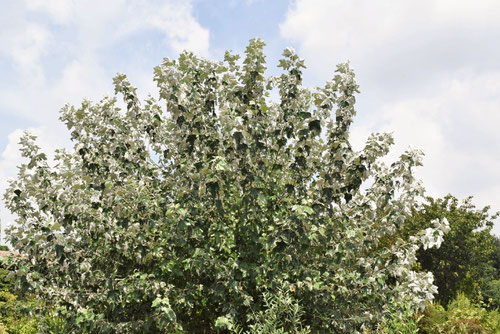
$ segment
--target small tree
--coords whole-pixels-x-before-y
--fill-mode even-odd
[[[177,60],[166,59],[154,71],[164,108],[150,96],[141,105],[134,89],[121,73],[114,78],[116,94],[122,94],[127,109],[119,110],[116,97],[107,97],[95,104],[85,100],[79,108],[67,106],[61,110],[61,119],[67,126],[75,143],[73,151],[56,150],[56,165],[51,167],[29,133],[21,139],[22,155],[28,159],[4,196],[9,209],[19,217],[8,237],[12,246],[23,254],[17,275],[21,286],[55,302],[76,331],[107,333],[185,331],[192,332],[256,328],[269,316],[280,330],[314,329],[350,333],[375,326],[397,304],[408,301],[414,308],[425,304],[436,291],[430,274],[411,271],[419,245],[438,246],[447,225],[435,220],[432,227],[405,241],[399,239],[388,248],[379,243],[380,239],[401,229],[422,189],[411,172],[421,161],[419,152],[409,151],[388,167],[378,159],[386,154],[393,140],[389,134],[371,134],[364,149],[358,152],[351,147],[348,137],[358,88],[348,64],[339,64],[335,77],[322,88],[312,90],[302,86],[303,61],[290,49],[285,50],[279,64],[284,74],[265,78],[264,42],[254,38],[247,47],[245,60],[227,52],[222,63],[205,60],[185,51]],[[273,302],[295,311],[274,313]],[[277,103],[270,98],[273,89],[281,97]],[[370,176],[373,182],[364,188],[360,187]]]
[[[496,270],[494,261],[498,250],[495,236],[490,233],[498,213],[490,215],[488,206],[478,210],[472,203],[472,197],[467,198],[461,203],[453,195],[448,195],[441,199],[435,199],[428,197],[426,202],[419,209],[415,209],[407,225],[409,235],[430,225],[430,221],[434,219],[447,219],[450,223],[450,230],[444,239],[440,249],[420,249],[417,253],[417,258],[422,270],[432,272],[435,278],[435,283],[438,288],[437,298],[443,305],[447,305],[460,291],[464,293],[470,298],[475,298],[480,289],[485,287],[489,281],[500,279]]]

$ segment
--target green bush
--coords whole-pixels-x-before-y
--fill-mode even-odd
[[[53,309],[34,296],[26,295],[20,299],[14,292],[14,282],[9,273],[16,268],[11,265],[11,258],[2,258],[0,264],[0,334],[6,333],[13,334],[43,333],[58,334],[66,334],[65,323],[62,317],[56,314]]]
[[[67,326],[65,319],[53,308],[49,307],[44,307],[42,314],[39,318],[38,329],[40,333],[61,334],[66,334],[70,332]]]
[[[500,306],[500,279],[488,281],[482,291],[482,294],[485,300],[485,303],[491,308],[499,308]]]
[[[12,276],[13,275],[9,275],[14,268],[12,266],[12,258],[8,257],[0,257],[0,291],[8,291],[12,292],[14,287],[14,280]]]
[[[50,164],[30,133],[21,138],[21,150],[25,161],[5,194],[6,206],[20,218],[8,235],[10,243],[19,253],[17,277],[23,288],[62,307],[72,331],[100,333],[161,333],[178,330],[196,333],[215,332],[219,326],[237,325],[245,331],[301,331],[309,326],[312,331],[351,333],[376,326],[395,302],[407,297],[415,308],[431,300],[436,291],[431,274],[413,271],[418,247],[439,247],[448,224],[434,219],[431,226],[405,240],[399,239],[387,246],[380,243],[382,237],[397,234],[424,191],[414,173],[415,167],[421,165],[421,152],[410,150],[389,166],[383,160],[393,142],[391,134],[373,133],[362,150],[356,151],[349,142],[349,133],[356,111],[354,107],[358,87],[349,64],[339,65],[333,79],[317,90],[303,87],[304,61],[288,47],[279,63],[281,75],[267,77],[263,40],[251,40],[243,60],[227,51],[222,62],[213,62],[184,51],[177,60],[166,59],[154,71],[161,101],[149,97],[142,103],[124,74],[114,77],[116,94],[123,99],[127,110],[121,110],[117,95],[94,103],[85,100],[80,107],[65,106],[60,114],[76,145],[73,150],[58,150],[55,155],[56,164]]]
[[[423,317],[419,323],[419,327],[422,332],[430,334],[436,333],[435,328],[437,325],[446,322],[446,311],[444,307],[437,302],[436,303],[428,305],[423,313]]]
[[[35,303],[35,299],[21,301],[13,294],[7,291],[0,291],[0,323],[3,325],[0,328],[0,334],[2,329],[11,334],[28,334],[37,333],[37,319],[29,313]]]
[[[10,259],[8,258],[1,258],[0,261],[0,334],[5,333],[17,333],[21,334],[36,333],[37,323],[36,319],[30,314],[36,299],[20,299],[13,293],[14,285],[13,278],[9,277]],[[5,251],[6,246],[0,246]]]
[[[312,332],[308,326],[302,326],[305,313],[300,304],[291,294],[286,288],[280,288],[276,293],[264,293],[263,298],[263,310],[251,314],[253,324],[249,328],[248,334],[252,333],[259,334],[270,334],[291,333],[304,334]]]
[[[19,334],[45,333],[56,334],[64,334],[68,333],[64,319],[59,315],[50,307],[45,304],[34,296],[27,296],[20,298],[12,293],[7,291],[0,291],[0,333]]]
[[[418,324],[422,316],[417,313],[411,306],[411,302],[409,301],[407,302],[402,302],[393,304],[387,311],[386,317],[379,323],[376,333],[381,334],[417,334],[419,330]]]
[[[13,287],[14,281],[13,283],[13,279],[8,276],[10,272],[10,271],[0,266],[0,291],[11,291]]]
[[[479,306],[474,304],[463,294],[460,292],[454,300],[450,302],[446,310],[440,304],[432,304],[427,307],[424,312],[424,316],[420,323],[420,328],[423,333],[432,334],[470,334],[474,333],[481,334],[489,334],[500,333],[500,314],[497,309],[489,311]]]

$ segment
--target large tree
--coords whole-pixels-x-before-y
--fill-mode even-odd
[[[438,288],[437,300],[446,305],[461,291],[471,297],[477,297],[477,293],[491,281],[500,278],[495,267],[495,259],[498,255],[497,239],[490,233],[498,213],[494,214],[489,213],[490,207],[479,209],[472,203],[472,197],[468,197],[462,202],[452,195],[448,195],[443,198],[434,199],[428,196],[420,208],[415,208],[413,213],[407,224],[407,235],[428,227],[433,219],[447,219],[450,223],[450,231],[445,237],[440,249],[419,249],[417,253],[418,261],[422,270],[432,272],[435,278],[435,283]]]
[[[116,93],[123,96],[124,110],[113,96],[94,104],[85,100],[80,107],[65,106],[60,119],[66,124],[75,143],[73,150],[58,150],[52,166],[28,133],[21,139],[22,153],[27,160],[5,194],[6,206],[19,217],[9,236],[10,244],[21,253],[18,275],[20,286],[56,303],[74,331],[108,333],[173,331],[206,332],[221,330],[276,328],[291,330],[309,329],[351,333],[372,327],[386,316],[394,315],[394,306],[402,302],[418,308],[433,297],[432,274],[412,271],[418,246],[438,246],[447,225],[435,219],[432,227],[405,241],[400,239],[387,248],[378,241],[400,230],[423,189],[413,176],[413,167],[421,164],[420,152],[408,151],[389,167],[380,161],[393,142],[390,134],[371,134],[363,150],[354,151],[349,141],[349,129],[355,114],[354,103],[358,87],[348,63],[339,65],[333,80],[314,90],[302,86],[303,61],[290,49],[285,50],[279,64],[284,73],[275,77],[265,77],[266,66],[262,40],[251,40],[243,60],[227,51],[223,63],[205,60],[185,51],[177,60],[166,59],[154,71],[163,106],[150,96],[141,104],[134,88],[121,73],[114,78]],[[373,181],[362,187],[369,176]]]

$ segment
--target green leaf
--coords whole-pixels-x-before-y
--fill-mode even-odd
[[[56,223],[52,225],[51,228],[52,231],[60,231],[60,230],[62,226],[60,223]]]
[[[78,110],[75,114],[76,117],[78,117],[76,118],[80,120],[84,118],[85,116],[85,114],[83,110]]]

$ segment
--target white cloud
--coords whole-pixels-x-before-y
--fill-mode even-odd
[[[41,55],[45,50],[50,34],[46,28],[39,24],[27,23],[22,31],[18,35],[10,36],[10,43],[9,47],[6,51],[10,53],[9,55],[23,70],[26,66],[29,70],[36,63]]]
[[[94,0],[88,1],[42,0],[28,0],[28,8],[34,10],[45,12],[57,23],[68,26],[76,26],[80,40],[84,46],[92,48],[102,47],[121,39],[135,32],[147,29],[157,30],[165,36],[165,43],[177,52],[181,52],[186,49],[202,55],[208,55],[209,41],[209,31],[201,26],[193,15],[191,2],[178,0],[162,1],[152,1],[130,2],[122,0],[112,0],[102,1]]]
[[[191,14],[192,10],[190,2],[182,2],[174,4],[165,3],[160,9],[158,13],[146,15],[145,19],[149,21],[156,28],[165,33],[167,42],[173,47],[176,52],[181,52],[186,49],[191,51],[199,55],[208,56],[209,40],[209,32],[198,24]]]
[[[128,2],[121,0],[98,1],[28,0],[10,3],[1,16],[0,25],[0,54],[7,56],[16,69],[18,74],[10,85],[0,92],[0,110],[17,114],[37,122],[46,122],[48,118],[56,122],[58,109],[66,102],[77,103],[83,96],[95,99],[108,92],[112,92],[111,78],[120,68],[110,71],[108,63],[114,63],[112,57],[119,57],[118,61],[124,61],[128,55],[119,54],[120,46],[123,42],[135,40],[139,44],[138,34],[155,30],[163,38],[164,44],[176,53],[188,49],[199,54],[207,56],[209,47],[209,32],[198,23],[192,14],[192,7],[189,1],[173,0],[169,1]],[[152,67],[147,67],[147,76],[139,71],[134,73],[142,81],[133,83],[152,88]],[[135,57],[148,57],[143,54],[128,54],[132,61],[136,61]],[[116,50],[113,55],[105,57],[104,50]],[[48,23],[40,18],[48,14]],[[52,63],[50,58],[54,58],[59,63]]]
[[[72,0],[26,0],[26,5],[29,10],[44,10],[49,13],[51,17],[55,22],[60,24],[67,23],[70,17],[73,13],[73,8],[76,3]]]
[[[32,81],[38,81],[43,80],[43,73],[38,59],[44,54],[51,38],[51,34],[46,27],[38,23],[27,21],[22,14],[22,7],[20,3],[15,2],[7,3],[0,14],[0,56],[3,55],[10,59],[14,68],[24,76],[29,76]]]
[[[349,59],[357,74],[362,93],[358,99],[358,116],[353,128],[352,138],[358,148],[371,131],[394,131],[396,144],[391,154],[393,158],[409,146],[423,149],[425,153],[424,166],[418,173],[423,179],[429,195],[440,196],[450,193],[462,198],[473,195],[478,206],[491,205],[494,210],[500,210],[500,133],[497,128],[500,123],[500,65],[497,60],[500,56],[500,47],[494,42],[500,31],[500,1],[480,0],[473,2],[445,0],[401,1],[394,0],[382,1],[298,0],[290,7],[285,20],[280,26],[281,34],[296,46],[318,82],[331,78],[336,64]],[[500,222],[495,225],[495,233],[500,236]]]
[[[458,23],[485,27],[498,26],[499,22],[498,23],[500,4],[495,0],[481,0],[473,2],[469,1],[443,0],[439,0],[433,2],[433,16],[435,21],[451,23]]]
[[[349,59],[361,75],[372,80],[385,75],[391,84],[403,80],[419,80],[435,75],[435,71],[457,69],[465,65],[478,67],[492,65],[498,67],[498,58],[499,48],[493,46],[500,24],[498,17],[500,10],[500,1],[479,0],[473,2],[436,0],[409,1],[388,0],[384,1],[298,0],[291,6],[285,20],[280,26],[281,35],[299,45],[302,56],[307,60],[310,67],[324,79],[332,72],[336,63]]]
[[[485,204],[491,204],[500,209],[500,194],[486,196],[482,195],[490,192],[490,186],[500,185],[500,158],[500,134],[496,126],[500,123],[500,72],[485,74],[463,74],[452,80],[446,80],[441,89],[437,89],[433,94],[429,95],[403,99],[383,106],[377,115],[384,130],[392,129],[396,134],[396,151],[400,151],[405,146],[410,144],[423,148],[426,153],[425,165],[422,172],[430,191],[442,195],[448,192],[461,196],[474,195]]]

